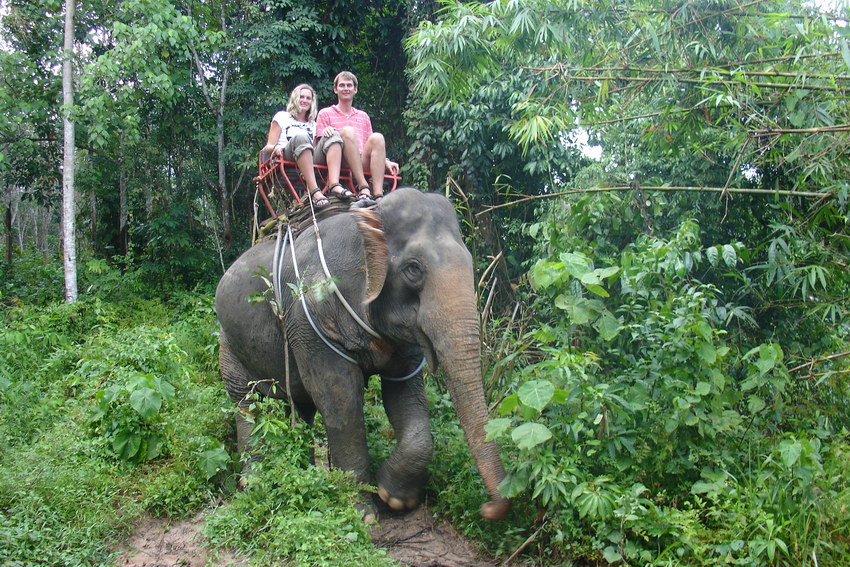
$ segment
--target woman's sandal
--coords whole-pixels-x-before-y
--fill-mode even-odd
[[[339,183],[334,183],[328,188],[328,192],[335,197],[340,200],[345,202],[349,202],[355,198],[355,194],[350,191],[346,189]]]
[[[372,195],[370,187],[367,185],[357,187],[358,194],[357,197],[359,201],[372,200]]]
[[[317,208],[323,208],[329,204],[328,200],[318,187],[309,194],[313,204]],[[314,198],[316,193],[320,195],[318,198]]]

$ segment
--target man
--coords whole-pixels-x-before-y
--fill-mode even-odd
[[[367,113],[353,107],[353,100],[358,90],[358,80],[352,72],[343,71],[334,78],[334,92],[338,98],[338,103],[320,110],[317,117],[317,140],[322,137],[329,137],[337,133],[343,138],[343,165],[351,170],[359,200],[373,199],[378,202],[383,196],[383,183],[385,169],[396,175],[399,165],[386,158],[385,139],[381,133],[373,132],[370,118]],[[372,184],[371,189],[365,178],[364,171],[370,171]]]

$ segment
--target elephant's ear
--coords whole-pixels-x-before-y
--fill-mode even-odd
[[[384,285],[387,273],[388,253],[388,247],[380,218],[374,210],[364,209],[353,210],[364,245],[366,256],[366,272],[367,284],[364,304],[368,304],[378,297]]]

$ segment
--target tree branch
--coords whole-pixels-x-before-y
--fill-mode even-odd
[[[823,198],[828,193],[809,191],[772,190],[767,189],[707,187],[691,186],[680,187],[666,186],[641,186],[640,188],[645,191],[694,192],[705,192],[751,194],[760,195],[779,195],[810,198]],[[598,187],[566,191],[542,195],[523,196],[522,198],[506,203],[486,207],[474,216],[478,216],[488,213],[493,210],[511,206],[530,201],[575,194],[624,191],[634,190],[631,186],[616,186],[612,187]]]

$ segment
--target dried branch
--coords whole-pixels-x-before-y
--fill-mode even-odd
[[[815,358],[810,361],[789,370],[789,374],[806,368],[812,369],[814,365],[823,362],[843,357],[850,355],[850,351],[846,351],[848,352],[844,352],[820,358]]]
[[[710,192],[764,195],[778,195],[811,198],[822,198],[828,194],[823,192],[779,190],[740,188],[704,187],[695,186],[685,187],[661,186],[641,186],[641,190],[656,191],[683,192],[689,191],[696,192]],[[486,207],[474,216],[478,216],[488,213],[493,210],[511,206],[529,201],[577,194],[603,192],[628,191],[634,189],[630,186],[616,186],[612,187],[597,187],[565,191],[541,195],[528,195],[510,202]]]

